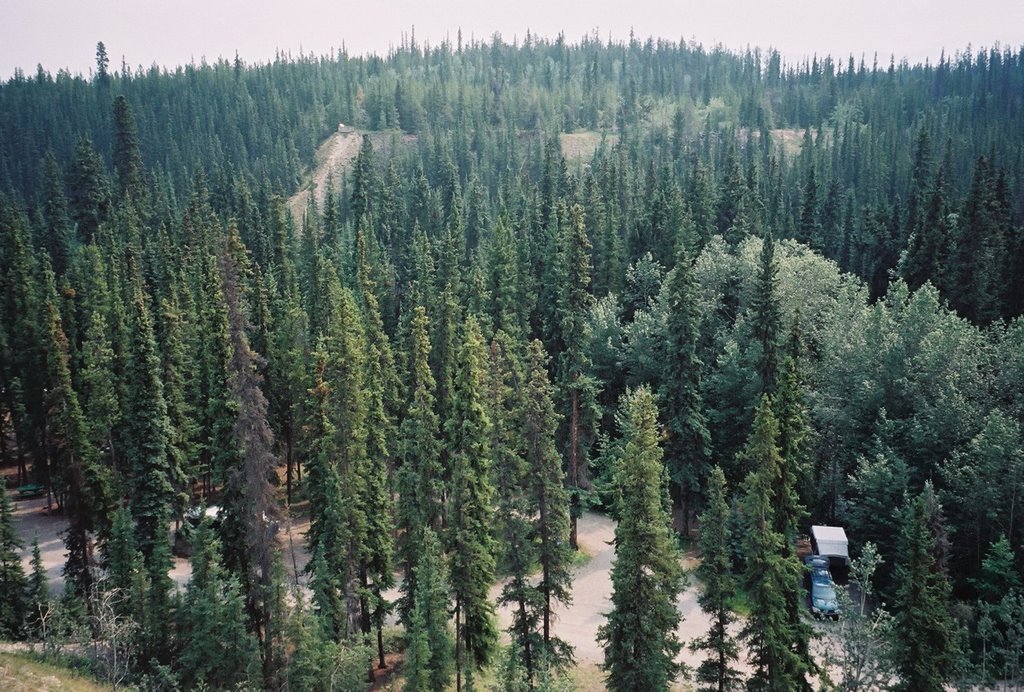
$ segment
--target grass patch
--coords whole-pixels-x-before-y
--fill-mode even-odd
[[[735,596],[728,601],[729,608],[736,614],[743,617],[749,617],[752,611],[753,604],[749,594],[745,589],[739,588]]]
[[[86,677],[77,671],[40,660],[37,656],[27,653],[0,653],[0,686],[6,692],[90,692],[112,689]]]
[[[571,566],[578,568],[583,567],[589,563],[593,557],[592,553],[582,546],[580,546],[577,550],[573,552],[572,557]]]

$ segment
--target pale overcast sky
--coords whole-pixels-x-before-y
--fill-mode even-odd
[[[913,62],[936,58],[944,47],[949,54],[968,46],[1024,46],[1024,0],[661,0],[590,0],[586,2],[527,0],[493,3],[482,0],[301,0],[163,0],[0,0],[0,79],[9,78],[17,67],[32,75],[38,63],[51,73],[63,68],[86,74],[94,65],[95,43],[104,40],[114,68],[124,58],[132,68],[157,64],[170,67],[202,59],[233,58],[236,50],[247,63],[272,59],[276,50],[323,54],[345,45],[350,54],[370,52],[385,53],[415,26],[417,42],[438,43],[461,27],[464,37],[489,37],[497,30],[505,40],[522,39],[528,29],[536,35],[554,37],[562,30],[571,42],[595,31],[603,38],[625,39],[632,28],[638,37],[686,38],[708,45],[776,47],[790,60],[829,53],[839,57],[879,54],[879,63],[887,63],[890,53]]]

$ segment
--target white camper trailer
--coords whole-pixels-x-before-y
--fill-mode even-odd
[[[834,526],[813,525],[811,529],[812,542],[815,554],[829,558],[830,563],[834,565],[848,566],[850,561],[847,537],[843,528]]]

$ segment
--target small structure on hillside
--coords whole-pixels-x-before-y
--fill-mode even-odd
[[[354,132],[356,128],[349,126],[342,122],[339,122],[338,127],[338,133],[343,136],[346,136]]]

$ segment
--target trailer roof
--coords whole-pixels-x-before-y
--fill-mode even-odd
[[[811,532],[817,547],[818,554],[822,555],[849,558],[848,549],[848,541],[843,527],[816,525],[811,527]]]

